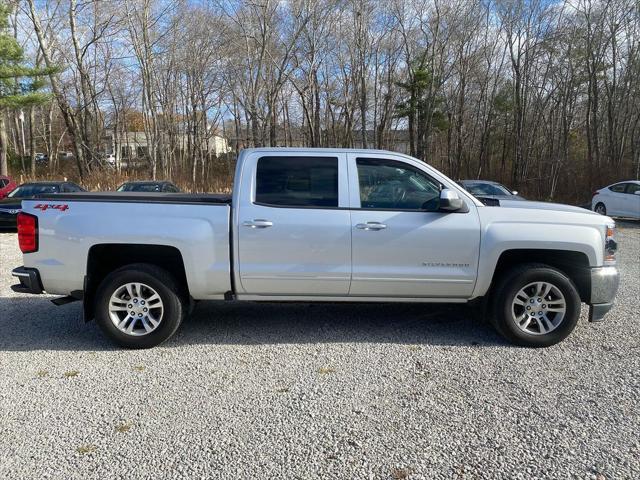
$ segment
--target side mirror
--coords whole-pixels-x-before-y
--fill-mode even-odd
[[[449,211],[451,212],[459,210],[463,207],[464,203],[456,191],[449,189],[445,188],[440,192],[439,203],[439,209],[443,211]]]
[[[640,190],[637,190],[633,193],[636,195],[640,195]]]
[[[517,195],[518,193],[518,191],[515,191],[515,190],[511,192],[513,195]]]

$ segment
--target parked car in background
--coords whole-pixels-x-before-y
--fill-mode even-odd
[[[527,200],[523,197],[518,195],[518,191],[512,191],[505,186],[497,182],[484,180],[460,180],[458,183],[470,193],[480,199],[509,200]]]
[[[616,217],[626,217],[640,219],[640,180],[630,180],[613,184],[595,191],[592,198],[591,205],[593,211],[605,215]]]
[[[110,166],[113,167],[117,166],[116,165],[116,158],[114,154],[112,153],[110,154],[105,154],[104,159],[105,163]]]
[[[178,193],[182,191],[177,186],[170,182],[166,181],[133,181],[131,182],[127,182],[119,186],[117,190],[119,192],[157,192]]]
[[[48,155],[44,153],[37,153],[36,152],[35,157],[36,164],[43,165],[43,164],[47,164],[49,159]]]
[[[13,190],[18,186],[10,177],[6,176],[0,176],[0,199],[5,197]]]
[[[62,181],[63,182],[33,182],[23,184],[14,189],[2,200],[0,200],[0,228],[15,228],[17,214],[22,210],[22,200],[31,199],[41,194],[64,193],[82,192],[86,190],[74,183]]]

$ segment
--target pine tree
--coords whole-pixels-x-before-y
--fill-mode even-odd
[[[38,91],[45,85],[41,78],[50,73],[50,69],[30,67],[25,61],[23,50],[9,30],[9,16],[11,12],[11,8],[6,1],[0,0],[0,175],[8,175],[7,159],[8,151],[8,140],[6,128],[6,116],[8,111],[27,107],[31,107],[45,103],[49,100],[50,94]]]

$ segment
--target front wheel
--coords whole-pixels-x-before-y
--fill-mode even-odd
[[[103,280],[96,293],[96,321],[104,333],[113,341],[122,347],[139,349],[153,347],[165,341],[173,335],[181,323],[186,307],[176,281],[167,271],[151,264],[131,264],[114,271]]]
[[[526,264],[515,268],[506,273],[499,282],[494,293],[494,305],[492,321],[498,332],[510,341],[518,345],[532,347],[544,347],[553,345],[565,339],[574,329],[579,318],[581,301],[575,285],[563,272],[549,266],[537,264]]]

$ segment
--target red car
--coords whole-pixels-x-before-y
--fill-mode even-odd
[[[4,198],[12,191],[17,187],[17,184],[10,178],[6,176],[0,176],[0,199]]]

